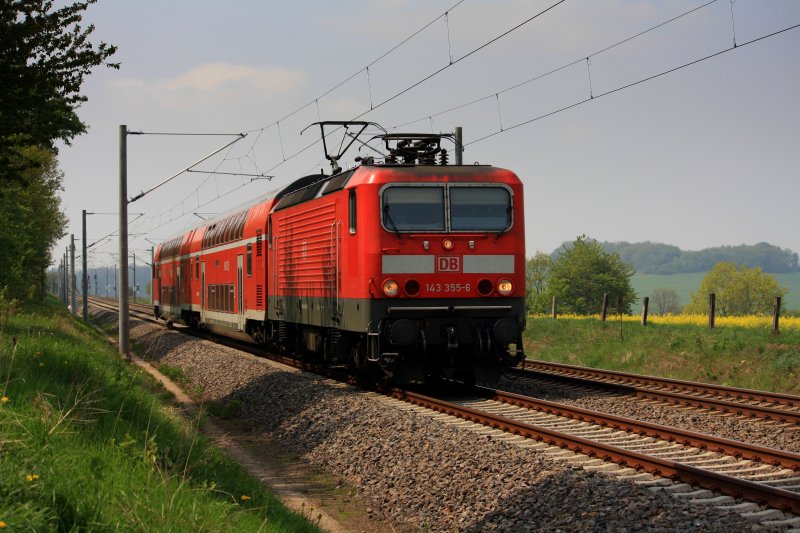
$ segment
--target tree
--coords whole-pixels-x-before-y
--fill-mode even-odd
[[[527,305],[529,312],[545,313],[548,309],[547,284],[553,262],[551,258],[548,254],[542,252],[538,252],[535,256],[527,260],[526,265]]]
[[[8,158],[9,171],[21,178],[2,184],[0,199],[0,264],[0,288],[7,287],[7,297],[19,299],[29,299],[44,292],[44,271],[50,263],[50,250],[56,241],[64,236],[66,219],[60,208],[58,193],[61,189],[62,173],[58,170],[54,152],[41,146],[13,147]]]
[[[25,299],[44,292],[44,268],[50,264],[50,250],[56,241],[63,236],[66,219],[60,208],[59,192],[63,176],[57,167],[57,140],[68,144],[73,137],[86,131],[86,126],[77,116],[77,109],[87,98],[79,93],[84,79],[92,68],[102,64],[118,69],[118,65],[105,60],[116,52],[116,47],[101,43],[96,47],[88,40],[95,27],[81,27],[82,13],[94,0],[72,3],[56,9],[52,0],[4,0],[0,5],[0,128],[0,288],[6,287],[8,297]]]
[[[720,262],[704,277],[697,292],[693,293],[691,303],[684,308],[685,313],[703,314],[707,312],[708,295],[713,292],[716,296],[716,313],[720,316],[733,316],[767,314],[771,312],[775,296],[782,296],[786,294],[787,290],[779,286],[774,276],[765,273],[759,268],[749,268],[745,265],[738,266],[732,262]]]
[[[68,143],[75,136],[86,131],[86,126],[77,115],[77,107],[87,99],[80,92],[84,77],[96,66],[103,64],[113,68],[120,67],[115,63],[106,63],[106,59],[115,53],[116,47],[101,42],[96,48],[88,39],[95,26],[81,27],[82,13],[94,0],[78,2],[53,10],[53,0],[6,0],[0,4],[0,84],[3,88],[3,95],[0,101],[0,148],[11,145],[11,135],[20,135],[22,145],[36,145],[54,149],[56,139]]]
[[[559,307],[562,311],[580,314],[594,314],[600,312],[604,293],[608,293],[610,302],[616,302],[621,297],[621,311],[629,314],[637,295],[631,285],[631,278],[634,272],[632,267],[621,260],[619,255],[606,252],[601,243],[582,234],[571,245],[565,244],[559,252],[558,257],[554,262],[550,272],[549,293],[557,298]]]
[[[667,288],[655,288],[650,295],[650,301],[651,307],[656,315],[672,314],[676,314],[680,313],[680,307],[678,303],[679,299],[677,291],[675,289]]]

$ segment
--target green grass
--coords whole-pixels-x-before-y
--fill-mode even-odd
[[[635,273],[632,279],[632,285],[640,300],[645,296],[649,296],[654,288],[670,288],[677,291],[679,298],[679,305],[684,306],[690,302],[692,293],[698,290],[701,282],[706,273],[691,273],[664,275]],[[800,310],[800,272],[788,274],[773,274],[780,286],[789,290],[783,299],[782,308],[789,310]]]
[[[619,323],[610,318],[605,325],[598,319],[573,319],[529,318],[524,340],[527,358],[688,380],[796,394],[800,394],[800,330],[785,330],[774,336],[768,328],[719,327],[713,330],[700,326],[680,325],[650,325],[644,327],[634,322]]]
[[[319,531],[303,517],[287,510],[269,491],[212,445],[197,430],[198,420],[191,422],[169,413],[158,399],[160,387],[142,371],[126,363],[90,329],[68,316],[56,302],[15,311],[0,301],[0,519],[10,531],[134,530],[150,531]]]

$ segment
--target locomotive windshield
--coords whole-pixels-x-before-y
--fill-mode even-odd
[[[509,192],[505,188],[493,187],[449,187],[450,218],[451,231],[503,231],[511,225],[511,205]]]
[[[382,191],[382,217],[383,225],[387,230],[396,232],[421,231],[437,232],[448,231],[480,231],[501,232],[508,229],[512,222],[512,211],[511,194],[505,187],[489,186],[468,186],[450,185],[445,196],[445,186],[390,186]]]
[[[383,194],[383,214],[384,226],[391,231],[441,231],[445,230],[444,189],[438,186],[434,187],[407,187],[392,187],[385,190]]]

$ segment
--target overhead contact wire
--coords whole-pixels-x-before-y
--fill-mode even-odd
[[[635,86],[663,76],[724,54],[731,51],[742,48],[746,46],[778,35],[788,31],[800,28],[800,24],[794,25],[728,48],[656,74],[616,88],[596,95],[592,98],[588,98],[520,123],[508,127],[504,130],[495,132],[463,144],[466,146],[482,141],[500,134],[537,121],[570,109],[591,101]]]
[[[430,117],[437,117],[476,104],[494,97],[497,94],[503,94],[557,73],[563,70],[576,65],[585,61],[589,61],[594,57],[626,43],[706,7],[718,1],[719,0],[711,0],[699,6],[698,6],[669,19],[612,44],[604,48],[544,73],[528,79],[491,94],[486,95],[439,112],[421,117],[414,120],[392,126],[390,129],[395,129],[415,123]]]

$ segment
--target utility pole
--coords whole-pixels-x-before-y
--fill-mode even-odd
[[[127,186],[127,125],[119,125],[119,236],[120,284],[123,288],[119,294],[119,352],[130,360],[129,345],[129,318],[128,283],[128,224],[127,215],[128,209]]]
[[[212,135],[232,136],[236,138],[147,190],[141,192],[128,200],[127,195],[127,135],[183,135],[176,133],[156,133],[134,132],[128,131],[126,125],[119,125],[119,245],[120,267],[120,282],[122,289],[119,295],[119,349],[130,361],[129,344],[129,318],[128,283],[128,224],[127,220],[128,204],[133,203],[197,165],[246,137],[247,133],[225,134],[207,134]]]
[[[58,273],[58,295],[61,300],[65,305],[64,288],[63,280],[64,274],[64,267],[63,256],[59,264]]]
[[[463,165],[463,131],[461,126],[456,126],[454,133],[456,147],[455,160],[456,165]]]
[[[70,283],[72,293],[71,298],[72,314],[75,315],[77,314],[77,283],[75,271],[75,255],[74,234],[71,234],[70,255],[71,272]]]
[[[65,270],[64,283],[65,296],[64,301],[64,305],[67,306],[70,304],[69,283],[69,246],[67,246],[65,250],[64,257]]]
[[[68,306],[68,288],[67,284],[68,274],[68,264],[66,260],[66,252],[62,258],[62,266],[63,264],[62,273],[62,298],[64,307]]]
[[[82,308],[84,321],[88,321],[88,283],[87,260],[87,240],[86,217],[87,213],[85,209],[82,212],[82,284],[83,304]]]

